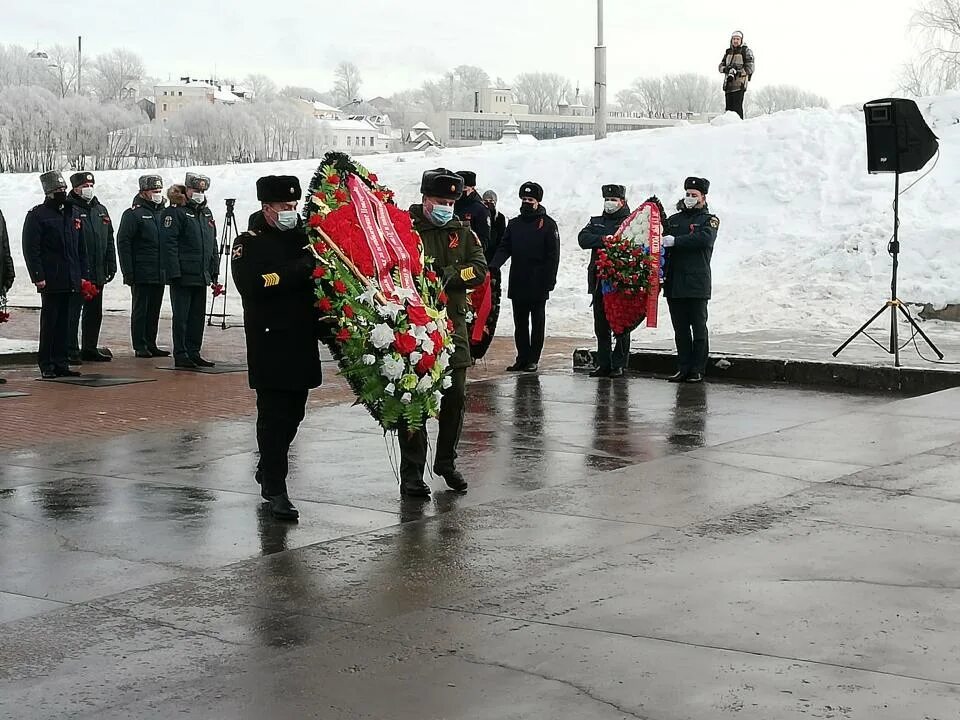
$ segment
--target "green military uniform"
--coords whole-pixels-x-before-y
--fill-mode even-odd
[[[488,271],[482,244],[467,224],[452,220],[439,227],[425,216],[423,205],[415,204],[409,210],[416,230],[422,238],[425,256],[432,259],[431,267],[443,280],[448,298],[447,312],[454,326],[455,351],[450,362],[453,384],[443,394],[439,418],[439,429],[436,446],[434,472],[444,477],[452,487],[462,484],[462,489],[466,489],[466,484],[456,471],[457,446],[460,438],[465,410],[466,369],[472,364],[466,318],[468,310],[467,290],[482,284]],[[418,488],[428,492],[422,481],[427,458],[427,436],[424,428],[412,433],[400,432],[401,466],[401,493],[406,488]]]

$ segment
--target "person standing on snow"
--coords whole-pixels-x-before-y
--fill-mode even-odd
[[[742,120],[744,116],[743,104],[747,86],[753,75],[755,66],[754,54],[743,42],[744,38],[743,33],[738,30],[732,34],[729,47],[725,52],[719,67],[719,72],[725,76],[723,87],[726,103],[726,111],[732,111],[737,113]]]
[[[685,196],[677,205],[678,212],[667,219],[663,227],[662,246],[665,250],[664,294],[667,300],[674,329],[678,360],[678,372],[669,378],[671,382],[702,383],[708,359],[709,348],[707,322],[708,314],[707,308],[712,289],[711,260],[720,222],[718,217],[710,213],[706,198],[710,184],[706,178],[689,177],[684,182]]]
[[[489,249],[485,248],[485,252],[488,262],[492,259],[506,231],[506,220],[503,214],[497,210],[498,197],[495,191],[491,189],[484,192],[482,196],[482,200],[490,215],[491,221],[490,246]]]
[[[455,173],[462,177],[464,182],[464,192],[454,205],[455,213],[459,219],[470,227],[480,240],[485,253],[489,252],[491,245],[491,216],[486,206],[481,200],[476,191],[477,177],[474,171],[461,170]]]

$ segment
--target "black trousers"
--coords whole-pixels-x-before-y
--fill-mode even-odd
[[[103,314],[103,285],[97,285],[99,292],[95,298],[89,301],[84,301],[83,296],[79,293],[71,295],[69,321],[69,331],[68,350],[69,354],[76,355],[80,350],[89,351],[96,350],[98,346]]]
[[[306,404],[309,390],[296,391],[257,389],[257,440],[260,457],[257,470],[257,476],[266,495],[282,494],[287,492],[286,480],[288,473],[288,452],[304,417]]]
[[[597,340],[597,367],[605,369],[625,369],[629,358],[630,344],[630,333],[625,333],[621,335],[614,335],[605,314],[602,295],[599,290],[594,296],[593,301],[594,327]]]
[[[68,370],[69,321],[72,297],[77,293],[64,292],[60,293],[41,293],[41,303],[38,361],[38,365],[41,371]]]
[[[192,286],[170,285],[170,295],[173,313],[172,317],[174,354],[175,359],[192,359],[200,356],[206,313],[206,288],[202,286]]]
[[[440,471],[456,468],[457,449],[462,431],[465,412],[466,368],[455,368],[452,372],[452,385],[443,394],[438,421],[439,427],[436,446],[434,465],[435,470]],[[397,433],[401,455],[400,468],[401,481],[417,483],[422,481],[428,453],[428,439],[426,429],[422,428],[411,434],[402,430]]]
[[[709,341],[707,325],[708,315],[708,299],[683,298],[681,299],[668,299],[668,304],[674,329],[678,360],[678,371],[685,373],[705,373],[709,350]]]
[[[544,343],[545,333],[545,311],[546,299],[530,302],[512,301],[513,312],[515,327],[515,342],[517,350],[517,360],[520,365],[535,363],[539,363]]]
[[[160,314],[163,300],[164,288],[163,284],[136,284],[131,287],[132,298],[131,337],[132,345],[135,351],[148,352],[157,349],[157,339]]]
[[[741,90],[734,92],[729,92],[725,93],[726,107],[726,111],[732,111],[737,113],[742,120],[744,116],[744,104],[745,90]]]

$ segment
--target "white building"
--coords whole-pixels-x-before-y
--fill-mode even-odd
[[[430,127],[425,122],[420,122],[413,126],[405,139],[405,145],[410,149],[417,151],[425,150],[430,147],[441,147],[441,143],[438,141]]]
[[[375,126],[365,119],[361,120],[345,119],[319,119],[321,138],[325,146],[354,155],[381,153],[390,152],[392,137],[384,134]]]
[[[178,81],[155,85],[155,110],[157,119],[164,122],[190,104],[201,102],[232,105],[246,101],[249,92],[236,86],[219,84],[206,80],[198,80],[190,78],[182,78]]]

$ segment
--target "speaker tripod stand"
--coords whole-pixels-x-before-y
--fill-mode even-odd
[[[231,263],[233,241],[239,234],[234,211],[235,199],[226,199],[226,214],[221,233],[219,252],[223,280],[221,295],[212,297],[209,311],[207,315],[207,326],[214,326],[213,318],[219,318],[221,330],[225,330],[234,325],[227,325],[227,301],[229,284],[231,273],[230,263]],[[219,299],[222,303],[222,312],[214,312]]]
[[[892,258],[892,274],[890,299],[865,323],[831,354],[836,357],[862,333],[889,354],[894,356],[895,367],[900,367],[900,347],[898,333],[898,313],[903,315],[915,331],[937,355],[940,360],[944,358],[943,354],[923,331],[898,297],[898,275],[900,246],[898,233],[899,223],[900,172],[895,173],[894,224],[893,237],[888,246],[888,250]],[[875,322],[888,309],[890,313],[890,344],[888,348],[866,333],[867,328]]]

